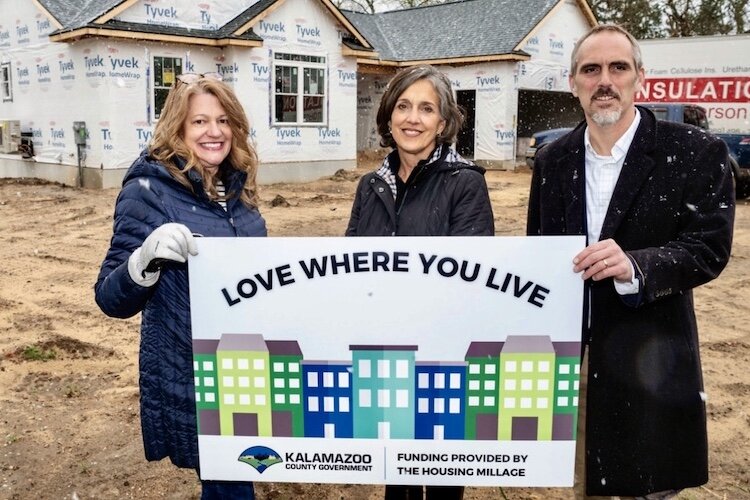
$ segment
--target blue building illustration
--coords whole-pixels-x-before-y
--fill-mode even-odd
[[[353,437],[352,384],[352,364],[347,362],[323,361],[302,361],[304,404],[304,428],[306,437],[347,438]]]
[[[415,366],[416,380],[416,398],[415,439],[465,439],[466,363],[462,362],[417,362]]]

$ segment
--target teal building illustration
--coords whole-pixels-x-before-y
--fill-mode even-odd
[[[354,425],[354,438],[403,439],[414,439],[415,403],[415,353],[418,346],[408,345],[401,346],[395,345],[385,346],[351,345],[353,377]]]

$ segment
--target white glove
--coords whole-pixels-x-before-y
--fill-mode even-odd
[[[150,287],[158,281],[161,266],[165,260],[180,262],[186,262],[188,255],[197,255],[198,251],[195,238],[191,232],[185,225],[176,223],[167,223],[157,228],[146,238],[141,247],[135,250],[128,260],[128,269],[130,276],[134,281],[142,286]]]

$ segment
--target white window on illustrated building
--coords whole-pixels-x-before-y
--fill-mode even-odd
[[[428,413],[429,411],[429,399],[427,398],[419,398],[418,401],[418,413],[423,414]]]
[[[309,397],[308,398],[308,411],[313,412],[318,412],[319,410],[319,401],[317,397],[311,397],[313,396]]]
[[[327,84],[325,76],[327,71],[326,58],[321,56],[317,56],[283,53],[274,53],[274,80],[272,106],[273,126],[325,125],[327,121]]]
[[[350,402],[348,397],[339,397],[338,400],[339,408],[339,412],[346,413],[348,413],[350,409]]]
[[[377,360],[377,374],[378,378],[390,378],[390,361],[386,359]]]
[[[458,398],[450,398],[449,401],[449,413],[453,414],[457,414],[460,413],[461,409],[461,400]]]
[[[434,413],[439,414],[445,413],[445,399],[441,398],[435,398],[434,401]]]
[[[395,391],[396,399],[396,408],[408,408],[409,404],[409,391],[407,390],[400,389]]]
[[[343,388],[348,388],[349,386],[349,374],[346,372],[339,372],[338,375],[338,387]]]
[[[397,360],[395,364],[396,366],[396,378],[409,378],[409,364],[408,360],[402,360]]]
[[[378,407],[383,408],[388,408],[391,406],[390,401],[390,391],[387,389],[380,389],[377,391],[378,403]]]
[[[359,405],[362,407],[371,407],[372,402],[371,401],[371,391],[367,389],[360,389],[359,392]]]
[[[371,378],[371,364],[370,360],[362,359],[358,363],[358,376],[361,378]]]

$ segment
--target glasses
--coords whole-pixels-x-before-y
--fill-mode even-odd
[[[210,72],[208,73],[182,73],[176,77],[179,82],[187,84],[191,84],[201,79],[209,79],[218,81],[222,81],[223,79],[222,75],[217,72]]]

